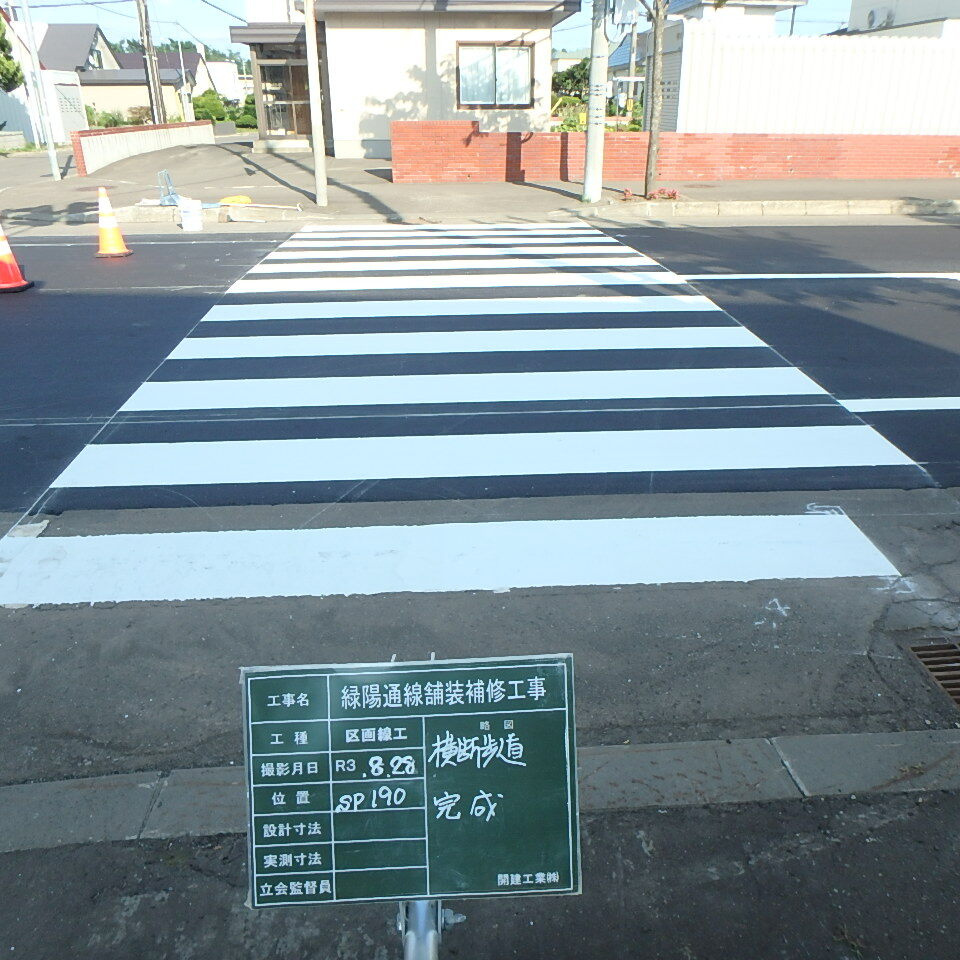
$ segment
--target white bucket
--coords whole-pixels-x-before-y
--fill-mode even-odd
[[[185,232],[198,232],[203,230],[202,207],[202,201],[184,198],[179,202],[180,220],[180,225]]]

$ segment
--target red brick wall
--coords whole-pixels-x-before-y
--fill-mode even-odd
[[[712,134],[664,133],[661,140],[660,177],[664,180],[786,179],[791,178],[841,179],[879,179],[960,177],[960,136]],[[584,133],[481,133],[476,121],[399,121],[392,124],[393,178],[395,182],[540,181],[575,180],[583,177]],[[604,175],[611,179],[642,179],[646,156],[647,135],[643,133],[606,133]]]

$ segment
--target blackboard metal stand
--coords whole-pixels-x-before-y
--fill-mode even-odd
[[[443,909],[441,900],[413,900],[400,902],[397,920],[398,929],[403,943],[404,953],[404,960],[437,960],[442,931],[464,921],[466,917],[449,909]]]

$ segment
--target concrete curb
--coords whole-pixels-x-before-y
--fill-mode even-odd
[[[766,217],[844,216],[946,216],[960,214],[960,200],[936,200],[916,198],[893,199],[831,200],[702,201],[660,200],[613,201],[580,209],[566,208],[566,212],[582,217],[607,217],[611,212],[616,211],[615,219],[630,220],[665,219],[691,217],[748,217],[756,219]]]
[[[582,219],[590,218],[628,222],[670,219],[724,217],[745,218],[827,216],[838,217],[874,216],[960,216],[960,200],[938,200],[915,198],[900,199],[727,201],[611,200],[599,204],[560,208],[555,214]],[[315,221],[319,219],[335,223],[356,221],[356,216],[342,218],[315,209],[311,211],[252,204],[203,210],[204,223]],[[119,223],[179,223],[179,213],[176,207],[130,205],[115,208]],[[96,210],[66,215],[67,223],[97,223]],[[403,214],[406,223],[424,223],[418,211],[412,210]],[[371,214],[363,222],[387,222],[388,218]],[[502,222],[504,217],[492,216],[488,222]],[[397,216],[388,221],[397,223]]]
[[[873,734],[839,734],[581,748],[578,752],[581,810],[587,813],[658,807],[805,799],[809,797],[873,793],[960,790],[960,728]],[[246,826],[244,770],[238,766],[138,773],[0,787],[0,853],[90,843],[245,832]]]
[[[293,207],[266,206],[254,204],[223,205],[218,208],[202,208],[202,221],[206,224],[241,222],[276,222],[316,220],[318,216]],[[131,205],[114,208],[118,223],[165,223],[180,225],[180,215],[178,206],[140,205]],[[82,213],[66,214],[66,223],[98,223],[97,211],[87,211]]]

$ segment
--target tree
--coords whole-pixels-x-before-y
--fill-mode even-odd
[[[142,43],[138,40],[134,39],[122,39],[115,42],[108,41],[108,46],[114,54],[138,53],[142,55],[143,51]]]
[[[660,133],[663,105],[663,46],[664,32],[669,0],[639,0],[651,24],[652,44],[650,59],[649,75],[646,80],[645,100],[649,94],[650,104],[647,156],[645,174],[644,194],[648,197],[657,188]]]
[[[663,107],[663,54],[664,32],[669,4],[669,0],[639,0],[651,24],[652,46],[650,53],[650,68],[645,87],[644,98],[650,96],[649,133],[644,192],[648,196],[657,188],[660,135]],[[714,8],[720,8],[726,4],[728,0],[714,0]]]
[[[220,121],[224,120],[226,116],[226,107],[222,97],[212,89],[208,89],[202,94],[194,98],[193,103],[196,119]]]
[[[12,46],[6,35],[6,29],[4,21],[0,17],[0,91],[9,92],[24,84],[24,76],[20,64],[12,57]]]
[[[582,99],[586,96],[589,80],[589,57],[563,71],[558,72],[553,75],[552,87],[555,94],[562,95],[576,96]]]
[[[248,74],[251,70],[251,61],[238,53],[230,51],[223,51],[213,47],[205,47],[205,60],[212,62],[220,62],[225,61],[237,63],[239,72]],[[155,42],[154,47],[159,54],[164,52],[179,54],[180,50],[184,52],[199,52],[196,43],[188,40],[179,41],[173,38],[160,42]],[[142,43],[136,39],[123,39],[116,42],[110,42],[109,46],[114,53],[143,53]]]

